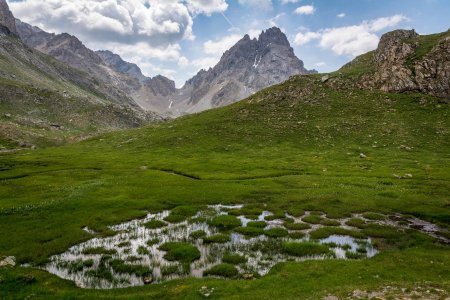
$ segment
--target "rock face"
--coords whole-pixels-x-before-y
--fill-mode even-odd
[[[424,37],[420,36],[413,30],[396,30],[383,35],[377,48],[373,55],[373,64],[375,68],[374,73],[363,76],[362,85],[366,87],[375,87],[388,92],[393,92],[418,91],[439,97],[450,98],[450,31],[443,33]]]
[[[230,49],[224,53],[218,64],[213,68],[206,71],[202,70],[185,84],[180,93],[183,97],[176,97],[175,109],[197,112],[206,109],[227,105],[238,101],[266,87],[283,82],[293,75],[313,73],[317,71],[306,70],[302,61],[296,57],[285,35],[279,28],[273,27],[261,33],[258,39],[251,39],[247,34]]]
[[[16,28],[15,19],[13,15],[9,9],[9,7],[5,0],[0,0],[0,26],[4,26],[7,30],[8,31],[14,35],[18,35],[17,29]]]
[[[102,59],[104,63],[117,72],[125,74],[128,74],[133,77],[141,81],[147,79],[142,73],[141,69],[135,64],[124,61],[120,56],[110,51],[104,50],[96,51],[96,54]]]

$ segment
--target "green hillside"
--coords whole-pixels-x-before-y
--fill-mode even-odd
[[[345,216],[352,212],[400,213],[414,216],[438,224],[448,232],[450,221],[450,171],[449,104],[441,99],[417,93],[399,94],[353,89],[344,75],[333,74],[341,77],[342,88],[337,89],[321,81],[320,75],[295,77],[280,85],[261,91],[248,99],[234,105],[143,128],[106,134],[77,144],[53,148],[0,155],[0,255],[14,255],[19,263],[42,264],[52,255],[65,251],[68,247],[93,237],[80,228],[87,226],[102,235],[112,234],[106,226],[145,216],[148,211],[155,212],[180,206],[198,207],[208,204],[266,204],[268,210],[275,212],[320,211],[333,218]],[[387,285],[402,288],[423,288],[450,291],[449,247],[415,230],[392,233],[381,229],[375,234],[380,254],[370,259],[354,261],[314,261],[278,264],[267,276],[257,280],[185,279],[137,288],[102,291],[83,290],[46,272],[31,268],[0,269],[0,298],[22,298],[31,295],[47,298],[140,298],[144,297],[193,299],[202,297],[198,291],[201,286],[215,287],[214,298],[245,299],[319,299],[329,294],[345,296],[356,290],[378,290]]]

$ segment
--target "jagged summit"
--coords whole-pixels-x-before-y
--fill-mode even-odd
[[[4,0],[0,0],[0,26],[8,33],[18,36],[18,33],[16,27],[15,19],[13,15],[9,9],[9,7],[6,1]]]

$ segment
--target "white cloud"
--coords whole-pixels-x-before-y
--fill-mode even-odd
[[[272,0],[237,0],[239,4],[251,7],[255,9],[270,10],[273,8],[272,5]]]
[[[281,13],[279,14],[278,14],[274,17],[269,19],[268,21],[269,25],[273,27],[273,26],[277,26],[278,28],[278,21],[286,15],[286,13]]]
[[[327,65],[325,62],[318,62],[313,65],[316,67],[323,67]]]
[[[286,5],[286,4],[297,3],[301,1],[302,0],[281,0],[281,4]]]
[[[309,43],[311,40],[320,38],[321,36],[321,34],[316,32],[304,32],[306,33],[299,32],[301,33],[297,33],[294,40],[294,43],[298,45],[303,45]]]
[[[227,10],[228,6],[228,5],[225,0],[187,0],[187,3],[189,10],[195,14],[199,14],[202,13],[207,15],[211,15],[213,13],[223,12]]]
[[[314,14],[315,10],[315,7],[312,5],[304,5],[306,6],[301,6],[297,8],[294,12],[296,14],[306,15],[310,15]]]
[[[336,16],[339,18],[343,18],[347,15],[345,13],[341,13]]]
[[[338,55],[345,55],[356,56],[374,49],[377,47],[379,40],[377,33],[383,30],[397,25],[408,18],[402,15],[395,15],[390,17],[384,17],[369,21],[365,21],[358,25],[357,25],[324,29],[317,32],[301,32],[296,35],[294,42],[298,45],[303,45],[313,40],[318,40],[320,48],[329,49]]]
[[[238,41],[243,37],[241,36],[236,34],[232,34],[224,37],[219,40],[214,40],[216,41],[209,40],[203,44],[203,49],[206,54],[211,55],[221,55],[227,50],[233,46]]]
[[[217,57],[204,57],[195,60],[191,63],[195,66],[200,70],[201,69],[207,70],[211,67],[215,66],[218,62],[218,61]]]

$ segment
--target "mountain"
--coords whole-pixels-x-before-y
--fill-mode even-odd
[[[228,105],[238,101],[266,87],[283,82],[293,75],[301,75],[318,73],[314,70],[310,71],[305,68],[303,62],[296,57],[284,33],[276,26],[261,33],[258,39],[251,39],[247,34],[230,49],[224,53],[218,64],[206,71],[202,70],[195,76],[186,82],[185,86],[179,91],[177,95],[173,95],[173,110],[191,112],[198,112],[206,109]]]
[[[124,92],[143,109],[173,116],[196,112],[211,108],[223,106],[236,102],[266,87],[287,80],[291,75],[316,73],[304,68],[303,62],[296,57],[285,35],[278,28],[274,27],[262,32],[258,39],[251,39],[247,34],[229,50],[225,52],[217,65],[209,70],[201,70],[180,89],[175,88],[175,82],[161,75],[152,78],[144,76],[140,68],[136,65],[125,61],[118,55],[110,51],[103,50],[94,52],[83,45],[76,37],[66,34],[51,34],[16,19],[19,34],[27,45],[54,57],[76,68],[92,74],[106,85],[114,83],[108,91]]]
[[[158,118],[156,115],[145,112],[132,100],[124,93],[119,90],[112,90],[110,85],[100,81],[91,73],[72,67],[41,52],[27,47],[9,27],[12,23],[1,23],[2,27],[9,29],[0,31],[0,148],[8,148],[42,146],[59,144],[83,138],[106,131],[140,126]],[[0,0],[2,9],[0,15],[5,16],[9,10],[4,0]],[[29,29],[43,35],[48,36],[34,28]],[[64,41],[74,40],[69,38]],[[2,16],[2,22],[6,20]]]

